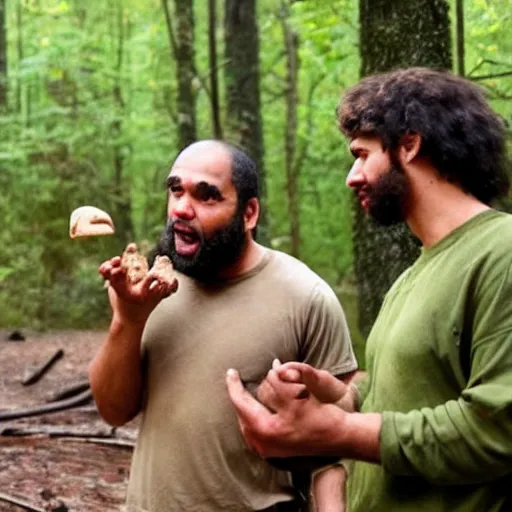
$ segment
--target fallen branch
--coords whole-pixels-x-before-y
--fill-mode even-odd
[[[46,401],[50,403],[58,401],[69,398],[78,394],[88,389],[89,387],[89,380],[81,380],[70,385],[56,392],[48,397]]]
[[[24,386],[33,384],[39,380],[54,364],[54,363],[64,356],[64,352],[62,349],[58,349],[48,360],[41,365],[32,370],[28,375],[23,378],[22,383]]]
[[[0,412],[0,421],[6,421],[40,415],[62,411],[86,404],[92,399],[92,393],[90,389],[88,389],[77,395],[67,399],[51,403],[39,405],[31,407],[9,410]]]
[[[0,500],[10,503],[22,508],[31,512],[45,512],[45,510],[30,504],[29,503],[10,495],[0,492]]]
[[[16,437],[40,435],[44,435],[53,438],[63,437],[70,438],[74,437],[77,438],[91,437],[96,438],[112,438],[115,434],[115,427],[105,427],[91,431],[91,426],[87,425],[80,427],[72,428],[62,425],[42,425],[38,426],[28,425],[8,425],[0,429],[0,435],[5,437],[9,436]]]
[[[133,449],[135,446],[135,442],[129,440],[123,439],[112,438],[94,437],[64,437],[59,439],[59,441],[71,441],[88,443],[105,445],[126,448]]]

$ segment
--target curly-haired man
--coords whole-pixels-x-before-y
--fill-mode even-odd
[[[368,77],[347,92],[338,109],[339,127],[348,138],[355,161],[346,182],[356,193],[363,209],[379,223],[389,225],[404,220],[423,245],[419,259],[397,280],[388,293],[367,342],[367,378],[356,387],[343,385],[322,372],[300,363],[288,363],[270,371],[260,398],[274,414],[243,392],[235,370],[228,371],[227,384],[248,444],[266,457],[315,454],[334,454],[356,460],[348,478],[348,503],[350,512],[407,511],[483,512],[512,510],[512,217],[490,207],[491,202],[508,191],[504,123],[488,106],[480,89],[468,81],[446,72],[415,68]]]

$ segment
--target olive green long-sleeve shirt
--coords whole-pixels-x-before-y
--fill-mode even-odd
[[[424,250],[417,262],[399,278],[388,294],[367,343],[367,366],[369,374],[362,412],[382,412],[381,452],[382,466],[357,462],[349,479],[349,512],[401,511],[472,512],[512,511],[512,216],[491,210],[475,216],[432,247]],[[467,366],[460,358],[466,352],[469,356]]]

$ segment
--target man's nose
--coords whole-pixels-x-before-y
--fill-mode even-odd
[[[185,194],[180,197],[176,198],[171,197],[169,201],[168,216],[171,218],[178,218],[187,220],[191,220],[194,218],[195,214],[193,206],[190,200]]]
[[[360,162],[357,159],[352,166],[347,176],[346,181],[346,186],[353,188],[360,185],[364,181],[364,177],[361,168]]]

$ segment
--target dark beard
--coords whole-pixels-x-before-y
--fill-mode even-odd
[[[171,260],[175,269],[180,272],[202,282],[215,280],[221,271],[235,263],[239,258],[243,250],[245,242],[245,236],[243,212],[237,211],[228,225],[219,229],[207,238],[200,236],[200,246],[197,252],[192,256],[182,256],[176,252],[174,233],[174,222],[169,221],[157,247],[156,254],[161,255],[167,255]],[[187,224],[180,220],[180,224]]]
[[[404,221],[405,216],[404,213],[409,197],[409,182],[407,176],[401,167],[398,163],[391,166],[388,172],[381,176],[373,186],[369,186],[366,194],[369,199],[368,213],[373,218],[375,222],[382,226],[390,226]]]

